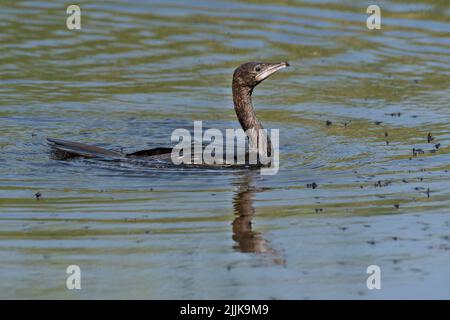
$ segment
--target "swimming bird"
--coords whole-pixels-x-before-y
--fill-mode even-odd
[[[249,62],[241,65],[234,71],[232,83],[232,89],[234,108],[241,127],[245,131],[250,129],[259,130],[264,128],[256,115],[252,101],[252,94],[255,87],[274,73],[289,66],[288,62],[271,63],[257,62]],[[106,159],[140,159],[144,160],[159,159],[169,159],[173,148],[171,147],[161,147],[129,153],[123,153],[110,150],[99,147],[76,142],[53,138],[47,138],[49,144],[52,148],[55,159],[68,159],[76,157]],[[267,146],[268,154],[270,157],[271,143],[269,137],[267,137]],[[249,139],[256,139],[255,137],[249,136]]]

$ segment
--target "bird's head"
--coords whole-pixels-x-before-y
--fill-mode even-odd
[[[289,66],[288,62],[273,63],[253,62],[249,62],[239,66],[234,72],[233,79],[233,85],[244,86],[253,89],[257,85],[263,81],[276,72]]]

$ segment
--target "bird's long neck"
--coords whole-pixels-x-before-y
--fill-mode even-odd
[[[249,139],[251,139],[253,143],[252,146],[258,146],[258,133],[263,127],[260,121],[258,120],[252,104],[252,93],[253,89],[246,86],[242,86],[237,82],[233,81],[232,89],[233,95],[234,108],[239,121],[243,130],[248,133],[250,129],[253,129],[253,134],[249,134]],[[259,144],[263,148],[265,144],[269,157],[271,153],[271,142],[269,137],[266,134],[264,139],[261,141],[264,145]]]
[[[233,87],[232,85],[234,108],[237,116],[243,130],[246,131],[249,129],[262,129],[262,126],[260,122],[257,118],[253,107],[252,100],[252,88],[245,86],[241,86],[239,83],[233,82]]]

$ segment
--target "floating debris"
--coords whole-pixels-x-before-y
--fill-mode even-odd
[[[316,188],[318,187],[317,183],[314,182],[310,184],[307,184],[307,188],[317,189]]]
[[[425,153],[423,149],[419,149],[413,148],[412,151],[414,157],[420,154],[424,154]]]
[[[388,186],[393,182],[391,181],[387,181],[383,182],[380,180],[378,181],[373,185],[376,187],[384,187]]]

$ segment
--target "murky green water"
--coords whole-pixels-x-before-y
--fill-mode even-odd
[[[77,1],[82,11],[82,31],[68,31],[65,24],[67,3],[63,1],[1,1],[0,12],[0,298],[450,298],[450,190],[450,6],[448,1],[376,1],[382,10],[382,31],[366,29],[366,1],[159,1]],[[240,64],[251,60],[289,61],[292,66],[257,87],[254,97],[257,113],[267,128],[280,128],[281,168],[277,176],[264,176],[247,171],[164,170],[118,166],[78,160],[63,163],[50,159],[45,137],[50,136],[131,151],[170,144],[170,133],[177,128],[191,128],[194,120],[203,120],[204,127],[237,128],[230,88],[232,71]],[[80,265],[82,272],[82,290],[76,292],[65,289],[67,265]],[[378,264],[382,271],[382,290],[367,290],[366,266]],[[425,151],[414,156],[413,148]],[[428,132],[435,140],[427,142]],[[307,188],[314,181],[318,188]]]

